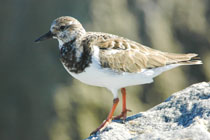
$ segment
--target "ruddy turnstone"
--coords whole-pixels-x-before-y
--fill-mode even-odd
[[[106,33],[96,32],[86,32],[81,23],[73,17],[64,16],[56,19],[52,22],[49,32],[34,41],[39,42],[50,38],[57,39],[59,43],[60,59],[65,69],[75,78],[86,84],[94,86],[104,87],[111,91],[114,97],[113,101],[113,105],[107,118],[93,133],[97,132],[106,126],[113,118],[113,115],[119,101],[118,96],[118,90],[121,89],[123,102],[122,113],[113,119],[125,119],[129,110],[126,107],[126,92],[125,87],[134,85],[138,85],[152,83],[154,78],[163,72],[179,66],[186,65],[202,64],[202,61],[196,56],[198,55],[193,53],[185,54],[178,54],[159,51],[122,37]]]

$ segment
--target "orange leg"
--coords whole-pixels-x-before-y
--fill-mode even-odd
[[[127,116],[127,112],[131,112],[131,110],[127,109],[126,106],[126,89],[124,88],[121,89],[122,97],[122,110],[121,114],[113,118],[114,119],[121,119],[122,118],[125,122],[125,120]]]
[[[97,129],[93,131],[90,135],[94,134],[98,131],[103,129],[111,122],[112,118],[113,115],[119,101],[119,98],[117,98],[113,100],[113,105],[109,114],[107,118]]]

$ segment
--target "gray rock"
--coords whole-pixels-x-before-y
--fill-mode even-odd
[[[112,121],[102,132],[98,132],[97,134],[89,137],[86,140],[139,140],[201,140],[210,140],[210,83],[204,82],[195,84],[185,89],[174,94],[167,99],[162,103],[145,112],[141,112],[133,116],[128,117],[125,123],[118,121]]]

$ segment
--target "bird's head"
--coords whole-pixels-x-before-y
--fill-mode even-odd
[[[81,35],[85,34],[86,31],[85,30],[79,21],[72,17],[67,16],[63,16],[54,20],[51,25],[50,30],[50,31],[40,37],[34,41],[37,42],[38,42],[53,38],[53,39],[57,39],[60,42],[65,43],[70,41],[76,38],[81,36]]]

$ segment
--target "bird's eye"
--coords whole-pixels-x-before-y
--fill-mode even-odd
[[[64,30],[65,28],[65,26],[60,26],[60,30]]]

